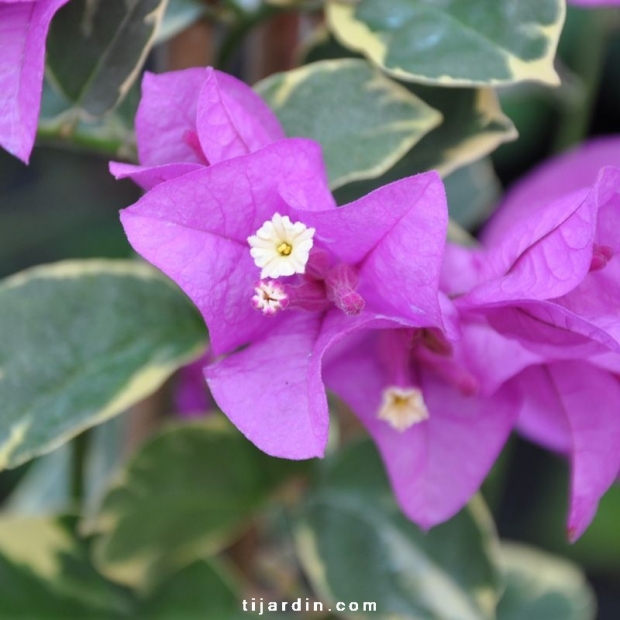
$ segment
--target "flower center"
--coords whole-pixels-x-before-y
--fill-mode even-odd
[[[248,242],[250,246],[250,253],[257,267],[261,268],[261,278],[275,278],[305,273],[310,251],[313,246],[314,228],[309,228],[301,222],[291,222],[290,218],[276,213],[271,219],[263,224],[253,236],[248,237]]]
[[[383,400],[382,405],[378,413],[378,418],[385,421],[393,428],[399,432],[403,432],[412,426],[421,422],[429,418],[429,413],[425,403],[421,390],[414,388],[402,388],[393,386],[386,388],[383,392]]]
[[[289,303],[289,297],[281,284],[272,280],[261,280],[255,287],[255,294],[252,298],[252,304],[254,308],[261,311],[264,315],[271,316],[275,314],[279,311],[286,308]]]
[[[292,252],[293,248],[292,247],[289,243],[284,242],[279,245],[277,249],[278,253],[282,256],[289,256]]]

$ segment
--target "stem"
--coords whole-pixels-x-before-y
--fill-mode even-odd
[[[45,129],[40,128],[37,132],[37,139],[43,143],[55,146],[86,150],[94,154],[97,154],[107,158],[124,159],[135,161],[136,158],[132,148],[119,139],[109,138],[98,138],[91,136],[86,133],[77,132],[68,139],[62,132]]]
[[[560,152],[582,141],[588,134],[598,94],[603,71],[603,67],[611,25],[614,20],[610,11],[602,9],[583,10],[582,23],[575,47],[576,51],[570,59],[574,73],[578,76],[583,85],[583,97],[577,106],[565,108],[562,112],[558,131],[553,148],[554,152]]]
[[[89,441],[89,431],[85,431],[73,439],[72,445],[73,449],[71,479],[71,493],[75,507],[81,509],[85,494],[85,464]]]

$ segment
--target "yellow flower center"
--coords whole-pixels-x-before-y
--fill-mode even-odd
[[[266,222],[257,230],[256,234],[249,237],[250,253],[256,266],[261,269],[261,279],[272,279],[305,273],[305,267],[309,259],[309,253],[313,246],[314,228],[309,228],[301,222],[291,222],[289,217],[275,213],[272,219]]]
[[[428,419],[429,415],[422,393],[418,388],[412,388],[389,387],[383,391],[383,402],[378,414],[378,418],[385,421],[393,428],[399,432],[403,432],[412,426]]]
[[[292,252],[292,245],[286,242],[282,242],[277,248],[278,253],[282,256],[289,256]]]

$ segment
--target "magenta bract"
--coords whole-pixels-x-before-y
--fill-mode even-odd
[[[142,95],[136,118],[136,133],[140,166],[112,162],[110,169],[117,178],[130,178],[146,190],[160,183],[206,166],[238,156],[248,154],[284,137],[280,124],[265,103],[250,87],[233,77],[211,68],[193,68],[162,74],[145,73],[142,83]]]
[[[136,124],[141,168],[114,163],[111,170],[118,176],[130,176],[150,192],[121,215],[129,239],[136,250],[175,280],[199,307],[209,328],[213,354],[224,357],[204,370],[212,392],[220,407],[253,442],[270,454],[295,459],[322,455],[327,440],[328,414],[320,367],[325,351],[346,334],[372,322],[388,326],[392,319],[413,327],[431,326],[441,330],[443,323],[437,295],[447,216],[443,185],[435,174],[422,175],[393,184],[338,210],[329,191],[319,146],[308,140],[286,140],[275,116],[247,85],[212,69],[193,69],[161,75],[146,75]],[[282,228],[299,229],[298,247],[288,246],[289,258],[299,261],[294,268],[262,238]]]
[[[26,163],[28,163],[35,139],[42,95],[45,49],[45,42],[51,20],[55,12],[69,0],[0,0],[0,94],[0,146]]]
[[[489,319],[498,330],[521,339],[536,351],[556,357],[599,353],[609,350],[620,351],[620,325],[617,319],[617,304],[620,299],[620,290],[617,277],[618,260],[613,258],[619,249],[615,233],[620,207],[620,168],[607,167],[602,169],[591,187],[577,190],[546,203],[539,203],[532,209],[530,201],[522,211],[514,208],[503,211],[502,206],[483,239],[485,246],[476,259],[481,267],[476,285],[460,297],[456,304],[462,309],[484,309]]]
[[[322,455],[327,440],[328,414],[320,364],[325,351],[346,334],[370,320],[395,320],[413,327],[443,327],[437,295],[438,279],[448,217],[442,183],[433,172],[391,184],[348,206],[337,209],[329,192],[319,146],[305,139],[280,140],[252,154],[235,157],[157,185],[121,216],[128,238],[136,250],[176,281],[200,309],[208,325],[214,354],[227,356],[206,369],[206,376],[217,403],[247,437],[269,454],[296,459]],[[258,287],[267,285],[250,252],[248,239],[277,214],[316,230],[306,272],[278,279],[286,293],[287,305],[274,314],[258,311],[252,301]],[[362,304],[347,305],[352,297],[362,299]]]
[[[523,372],[516,380],[525,396],[525,405],[519,420],[519,427],[526,436],[555,450],[568,454],[571,460],[571,502],[567,528],[569,538],[574,541],[583,533],[595,515],[599,500],[620,473],[620,459],[618,447],[620,443],[620,417],[617,410],[617,404],[620,400],[620,381],[617,375],[608,372],[587,361],[560,361],[532,367]]]
[[[353,409],[364,424],[378,446],[400,506],[408,517],[425,529],[447,520],[459,511],[479,488],[509,436],[520,410],[522,396],[510,378],[532,361],[532,354],[515,343],[498,335],[481,319],[472,319],[462,324],[462,338],[442,348],[429,330],[413,330],[402,326],[387,330],[366,329],[347,338],[326,358],[325,373],[327,385]],[[427,411],[427,419],[404,428],[395,428],[376,415],[385,405],[385,397],[395,388],[421,390]]]
[[[568,0],[570,4],[578,6],[587,7],[612,6],[616,6],[620,5],[620,0]]]
[[[180,369],[177,375],[175,383],[173,397],[174,412],[181,417],[200,417],[206,414],[209,410],[213,409],[213,403],[204,380],[203,369],[205,366],[213,361],[210,349],[206,349],[208,350],[197,360]]]
[[[620,469],[620,417],[614,409],[620,397],[618,373],[620,364],[620,264],[618,234],[620,219],[620,167],[620,137],[596,140],[544,165],[515,186],[483,232],[483,248],[471,250],[450,245],[447,249],[441,287],[455,298],[455,303],[464,315],[484,315],[493,327],[530,351],[534,357],[514,380],[525,400],[518,424],[525,435],[551,448],[571,455],[571,501],[567,532],[572,540],[581,535],[594,516],[599,499],[616,478]]]

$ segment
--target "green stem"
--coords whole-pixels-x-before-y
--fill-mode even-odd
[[[73,454],[72,455],[71,488],[71,493],[75,507],[79,509],[82,507],[85,495],[85,465],[89,442],[89,436],[88,431],[84,431],[72,441]]]
[[[136,161],[136,157],[131,146],[128,146],[123,140],[111,138],[107,139],[90,136],[87,133],[77,132],[68,138],[60,132],[46,129],[39,129],[37,132],[37,139],[41,140],[41,144],[46,144],[58,147],[78,149],[85,150],[98,155],[108,158],[124,159]]]
[[[583,10],[582,23],[576,41],[575,52],[570,59],[573,71],[579,78],[583,86],[583,97],[576,106],[568,106],[562,111],[558,130],[553,150],[558,153],[578,143],[587,137],[591,122],[603,72],[603,67],[610,31],[610,26],[614,21],[613,17],[608,10],[600,9]]]

